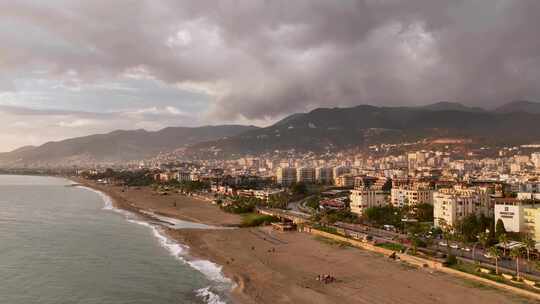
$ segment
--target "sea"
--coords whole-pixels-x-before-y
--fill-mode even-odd
[[[74,183],[66,179],[53,177],[0,175],[0,304],[112,304],[231,303],[229,293],[233,286],[232,281],[223,276],[220,266],[207,261],[193,258],[189,255],[189,248],[168,238],[157,224],[146,221],[131,213],[114,208],[110,198],[101,192],[78,186],[69,186]],[[174,225],[178,228],[205,228],[198,224],[177,221]]]

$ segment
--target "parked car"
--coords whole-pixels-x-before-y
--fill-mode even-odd
[[[471,250],[471,248],[467,247],[462,247],[461,250],[468,252],[472,251]]]
[[[449,245],[447,244],[449,243],[442,241],[438,243],[440,247],[441,246],[446,247]]]
[[[438,251],[436,253],[436,257],[441,258],[445,258],[447,257],[446,253],[445,253]]]
[[[383,229],[387,231],[390,231],[395,232],[396,230],[396,229],[393,225],[389,225],[385,224],[387,225],[383,225]]]
[[[458,244],[452,244],[449,246],[453,249],[459,249],[459,248]]]

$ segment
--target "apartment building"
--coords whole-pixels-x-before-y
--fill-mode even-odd
[[[279,168],[278,168],[276,173],[277,183],[283,186],[289,186],[296,182],[297,180],[297,172],[296,168],[287,168],[281,167]]]
[[[350,207],[352,212],[360,216],[362,216],[365,209],[373,207],[378,207],[388,205],[389,201],[388,193],[383,191],[379,189],[362,188],[352,190],[350,196]]]
[[[306,167],[302,167],[297,169],[297,182],[310,183],[314,183],[316,180],[316,171],[314,168]]]
[[[325,184],[331,184],[333,181],[333,168],[325,167],[317,167],[315,170],[315,179],[318,183]]]
[[[453,188],[441,189],[433,193],[434,217],[435,226],[439,226],[442,220],[448,225],[454,226],[465,217],[472,214],[489,214],[490,197],[486,188],[476,187],[466,187],[456,186]]]
[[[391,204],[396,207],[413,206],[421,204],[433,204],[433,191],[429,189],[416,187],[402,187],[398,188],[391,188]]]
[[[335,185],[338,187],[349,188],[353,188],[354,186],[354,177],[350,174],[345,174],[335,178]]]

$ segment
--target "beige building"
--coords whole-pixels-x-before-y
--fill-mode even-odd
[[[433,191],[428,189],[416,188],[403,187],[401,188],[392,188],[391,193],[391,204],[396,207],[402,207],[407,205],[412,206],[423,204],[433,204]]]
[[[433,193],[434,217],[434,225],[438,227],[442,219],[447,225],[454,226],[463,218],[471,214],[489,214],[490,197],[488,193],[487,189],[478,187],[472,188],[468,188],[457,186],[453,188],[441,189]]]
[[[354,177],[350,174],[345,174],[335,178],[335,184],[337,187],[350,188],[354,187]]]
[[[355,189],[351,191],[350,197],[350,207],[352,212],[360,216],[362,216],[365,209],[373,207],[378,207],[388,205],[389,202],[388,197],[388,193],[381,190],[363,189]]]
[[[348,174],[350,171],[350,169],[344,166],[338,166],[333,168],[333,176],[334,180],[341,176],[341,175]]]

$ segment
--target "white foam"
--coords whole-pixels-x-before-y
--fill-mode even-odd
[[[104,202],[103,210],[120,210],[114,207],[112,199],[109,196],[102,192],[89,187],[83,186],[78,186],[76,187],[81,188],[95,193],[99,195]]]
[[[156,219],[157,219],[163,222],[159,224],[169,227],[173,229],[229,229],[231,228],[211,226],[204,224],[191,222],[173,218],[160,215],[150,211],[146,211],[142,210],[141,213],[142,213]]]
[[[106,194],[100,191],[84,186],[79,187],[96,193],[101,197],[104,202],[103,210],[113,211],[124,215],[128,222],[144,226],[150,228],[153,234],[159,242],[160,245],[168,251],[171,256],[184,263],[203,274],[206,278],[215,283],[215,287],[220,291],[225,291],[233,289],[236,285],[231,280],[223,275],[221,266],[206,260],[201,260],[193,259],[188,256],[188,246],[181,244],[170,238],[168,238],[161,228],[157,225],[141,220],[134,214],[128,211],[114,207],[112,199]],[[196,294],[210,304],[217,304],[226,303],[217,294],[212,292],[209,286],[198,290],[196,290]],[[185,224],[190,222],[181,221]]]
[[[216,294],[211,291],[209,286],[201,289],[196,290],[196,295],[201,298],[206,302],[209,304],[226,304],[226,302],[222,301],[220,297]]]

